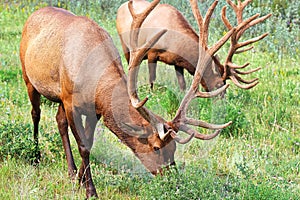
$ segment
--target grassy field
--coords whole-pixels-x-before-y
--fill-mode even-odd
[[[253,75],[259,78],[260,84],[248,91],[239,89],[232,84],[227,91],[226,100],[220,102],[226,111],[221,120],[226,121],[232,120],[233,124],[222,132],[221,136],[211,141],[193,141],[186,145],[179,145],[176,155],[179,170],[171,172],[165,176],[152,177],[132,154],[112,133],[99,123],[95,134],[96,138],[91,157],[93,177],[100,199],[300,199],[300,84],[299,31],[297,27],[292,33],[281,31],[282,35],[277,34],[281,30],[275,30],[263,41],[256,45],[258,50],[249,52],[236,58],[240,64],[248,60],[253,67],[261,65],[263,69]],[[42,154],[41,164],[37,167],[31,165],[34,147],[30,112],[31,108],[22,78],[19,57],[19,45],[22,27],[29,14],[47,4],[28,0],[29,4],[4,2],[0,7],[0,199],[82,199],[86,196],[84,188],[79,188],[78,182],[68,179],[67,168],[60,137],[55,120],[57,105],[43,99],[40,127],[40,146]],[[183,95],[179,90],[172,67],[160,64],[156,89],[152,94],[148,107],[157,113],[169,118],[173,115]],[[121,49],[115,28],[114,15],[107,17],[97,13],[97,5],[81,3],[70,8],[73,12],[90,17],[106,29],[112,36],[117,47]],[[214,102],[209,100],[200,100],[192,104],[191,114],[201,115],[201,119],[209,121],[220,120]],[[72,137],[73,150],[78,166],[80,161],[75,142]],[[141,81],[146,81],[146,67],[141,68]],[[114,5],[109,12],[116,12],[118,5]],[[286,35],[291,37],[290,43],[281,44],[287,40]],[[272,44],[274,48],[269,51],[264,50]],[[149,91],[141,86],[141,92]],[[167,78],[161,74],[170,74]],[[192,77],[188,77],[189,83]]]

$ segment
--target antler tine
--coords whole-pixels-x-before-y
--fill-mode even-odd
[[[257,67],[259,68],[252,69],[248,71],[242,71],[244,72],[236,70],[235,71],[236,73],[242,75],[246,75],[257,71],[261,69],[261,67]]]
[[[254,43],[262,39],[269,34],[265,33],[257,37],[247,40],[248,41],[239,42],[240,38],[246,30],[255,25],[265,20],[271,16],[271,14],[258,18],[259,14],[254,15],[243,21],[243,12],[245,8],[252,0],[246,0],[243,2],[239,0],[237,4],[234,3],[230,0],[226,0],[226,1],[234,11],[236,15],[237,21],[237,26],[234,32],[231,37],[231,45],[224,65],[225,67],[224,72],[223,79],[230,78],[234,84],[241,88],[245,89],[249,89],[253,87],[258,84],[257,78],[249,81],[245,80],[238,76],[238,74],[243,75],[252,73],[259,70],[260,68],[253,69],[245,72],[238,71],[237,69],[245,68],[250,64],[248,63],[240,66],[233,63],[232,59],[235,54],[241,53],[249,50],[253,48],[253,46],[248,47],[244,47]],[[231,30],[232,26],[226,16],[226,7],[223,7],[222,12],[222,19],[227,29]],[[239,84],[241,82],[247,84],[245,85]],[[246,48],[238,50],[243,47]]]
[[[253,46],[249,46],[251,47],[247,47],[243,49],[239,50],[238,50],[234,53],[237,54],[245,52],[253,49],[255,47]]]
[[[210,19],[215,8],[219,1],[215,1],[209,8],[207,12],[204,21],[199,10],[197,0],[189,0],[193,11],[194,16],[197,21],[199,28],[200,32],[199,43],[199,54],[198,61],[196,69],[192,83],[188,91],[184,97],[176,114],[171,123],[175,130],[179,130],[184,132],[190,135],[187,139],[180,139],[174,132],[170,135],[177,141],[184,141],[184,142],[188,141],[193,137],[199,139],[206,140],[211,139],[215,137],[220,133],[220,129],[222,129],[230,125],[233,122],[227,122],[229,123],[219,125],[213,124],[208,123],[201,120],[192,119],[186,117],[187,108],[191,100],[195,98],[210,98],[218,95],[223,92],[228,88],[229,84],[227,84],[220,88],[214,91],[210,92],[203,92],[199,91],[199,85],[202,78],[204,72],[209,65],[212,61],[212,57],[226,42],[234,32],[235,28],[233,28],[215,44],[212,47],[208,48],[207,43],[208,35],[208,31]],[[187,126],[188,125],[217,130],[214,134],[206,135],[201,134],[197,131]]]
[[[239,32],[237,36],[238,40],[246,30],[251,27],[257,24],[262,22],[272,16],[271,12],[270,14],[268,14],[264,16],[259,18],[252,21],[248,24],[241,30]]]
[[[205,122],[206,121],[191,119],[193,118],[186,118],[186,119],[185,123],[191,125],[200,127],[208,129],[217,130],[225,128],[231,124],[232,123],[231,121],[225,124],[218,125]]]
[[[136,14],[134,11],[133,4],[133,0],[130,0],[128,4],[128,7],[133,19],[131,26],[131,32],[130,37],[131,45],[133,48],[133,49],[137,48],[139,31],[142,24],[146,18],[150,13],[157,5],[160,1],[161,0],[155,0],[151,2],[149,7],[147,7],[145,11],[139,14]]]
[[[217,130],[213,133],[208,135],[202,134],[201,134],[197,131],[185,125],[184,125],[180,127],[180,130],[190,135],[193,135],[196,139],[205,140],[209,140],[214,138],[220,134],[221,130]]]
[[[189,134],[191,135],[187,138],[183,139],[178,136],[177,135],[175,131],[171,130],[170,135],[177,143],[181,144],[185,144],[189,142],[194,136],[194,134]]]
[[[260,82],[256,81],[250,84],[244,85],[240,84],[239,79],[238,81],[237,76],[229,76],[229,77],[233,82],[235,85],[243,89],[250,89],[257,85],[257,84]]]
[[[210,20],[216,6],[217,6],[218,2],[218,0],[214,1],[212,5],[209,8],[205,16],[204,20],[199,10],[198,5],[198,0],[190,0],[190,2],[194,16],[197,22],[199,29],[199,42],[205,50],[208,49],[208,36],[209,32],[208,31]]]
[[[202,40],[203,44],[208,45],[209,26],[211,17],[218,3],[218,1],[216,1],[218,0],[214,1],[212,5],[209,8],[205,16],[202,33]]]
[[[199,31],[201,34],[201,30],[203,27],[203,18],[198,8],[198,0],[190,0],[190,2],[192,9],[193,14],[197,22],[198,26],[200,30]],[[200,42],[200,39],[199,40]]]
[[[240,66],[230,62],[228,62],[227,65],[232,69],[242,69],[248,66],[249,65],[251,64],[249,63],[245,63],[244,65]]]
[[[137,79],[139,70],[139,66],[143,59],[143,58],[148,51],[162,36],[167,30],[162,30],[155,35],[154,37],[141,47],[138,46],[138,38],[142,24],[146,18],[150,13],[157,5],[161,0],[155,0],[151,2],[149,7],[143,12],[138,14],[135,13],[133,7],[133,0],[129,0],[128,7],[133,19],[131,26],[130,39],[131,46],[132,48],[130,52],[129,68],[128,73],[128,93],[132,104],[134,108],[136,108],[143,118],[153,125],[157,130],[161,130],[160,124],[161,124],[160,120],[150,111],[143,107],[149,98],[147,97],[140,102],[137,92]],[[158,133],[162,136],[164,134]]]
[[[226,12],[227,8],[225,5],[222,9],[221,13],[221,17],[223,22],[229,31],[230,30],[233,28],[226,15]]]
[[[240,48],[256,42],[263,39],[264,38],[269,34],[267,33],[265,33],[260,36],[256,37],[252,39],[250,39],[246,41],[239,43],[236,45],[236,49],[239,49]]]
[[[240,1],[242,0],[238,0],[238,4],[237,5],[235,4],[230,0],[226,0],[227,3],[232,7],[236,14],[238,24],[239,22],[240,24],[243,20],[243,15],[242,15],[244,8],[253,0],[247,0],[243,2]]]
[[[258,78],[255,78],[251,80],[245,80],[240,77],[241,76],[235,75],[236,79],[240,82],[247,84],[250,84],[255,82],[258,81]]]
[[[208,98],[215,97],[224,92],[229,86],[229,84],[225,84],[225,85],[213,91],[209,92],[205,92],[197,91],[195,96],[198,97],[204,98]]]

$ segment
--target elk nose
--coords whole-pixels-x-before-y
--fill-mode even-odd
[[[170,163],[170,166],[176,166],[176,165],[175,161],[174,161]]]
[[[218,89],[222,87],[227,83],[224,82],[220,82],[216,84],[215,89]],[[223,91],[223,92],[219,94],[219,97],[224,98],[226,91]]]
[[[224,84],[224,82],[220,82],[218,83],[217,83],[215,88],[217,89],[222,87]]]

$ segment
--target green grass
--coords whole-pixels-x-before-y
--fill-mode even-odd
[[[185,145],[178,145],[176,156],[178,172],[172,171],[165,176],[152,177],[144,168],[127,147],[120,143],[118,139],[100,123],[95,134],[96,138],[91,157],[93,178],[99,195],[104,199],[284,199],[300,199],[300,136],[300,82],[299,55],[285,53],[252,51],[236,58],[239,63],[250,61],[253,67],[262,65],[262,70],[252,75],[259,78],[260,84],[249,91],[240,90],[231,83],[226,96],[226,100],[218,103],[206,99],[193,102],[189,114],[208,121],[227,121],[232,120],[233,124],[222,132],[221,136],[211,141],[193,141]],[[37,167],[30,165],[34,150],[30,105],[22,78],[18,54],[20,37],[23,24],[30,13],[44,4],[32,0],[30,6],[16,3],[0,5],[0,169],[0,199],[83,199],[85,195],[84,187],[80,189],[77,181],[68,179],[66,162],[55,120],[57,105],[43,99],[40,127],[40,146],[42,154],[41,164]],[[161,64],[158,68],[158,78],[147,107],[168,119],[175,115],[176,108],[184,94],[180,92],[176,82],[175,73],[172,66],[165,66]],[[121,49],[116,33],[113,17],[105,18],[99,14],[96,5],[88,5],[94,9],[85,10],[85,4],[71,7],[75,13],[88,15],[104,27],[112,35],[117,47]],[[147,86],[147,69],[143,64],[140,74],[140,92],[145,95],[149,93]],[[78,167],[80,160],[73,137],[72,146]],[[272,41],[272,34],[258,44],[263,45]],[[116,5],[110,9],[115,12]],[[192,76],[188,76],[189,84]]]

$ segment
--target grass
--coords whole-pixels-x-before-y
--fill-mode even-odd
[[[218,107],[213,101],[200,99],[192,104],[189,114],[199,116],[208,121],[226,121],[233,120],[233,124],[222,132],[221,136],[211,141],[193,141],[186,145],[178,145],[176,156],[178,171],[172,171],[165,176],[152,177],[132,154],[128,148],[121,144],[115,136],[100,123],[97,127],[95,144],[91,156],[93,177],[99,196],[103,199],[300,199],[300,141],[299,137],[300,127],[300,110],[299,55],[274,52],[256,52],[252,51],[236,58],[241,63],[248,61],[254,66],[262,66],[263,69],[255,73],[261,83],[249,91],[238,89],[232,83],[224,100]],[[30,105],[22,78],[18,53],[20,37],[23,24],[30,13],[42,5],[31,0],[32,6],[24,7],[15,3],[0,6],[0,142],[0,199],[82,199],[86,196],[84,189],[80,188],[76,180],[69,180],[67,173],[67,168],[62,146],[55,120],[57,105],[43,99],[40,129],[40,146],[42,154],[41,164],[37,167],[31,165],[34,149],[30,111]],[[180,101],[184,94],[179,91],[173,67],[161,65],[158,68],[158,78],[148,106],[155,112],[169,119],[173,116]],[[88,15],[104,27],[112,36],[118,48],[120,48],[113,20],[103,20],[102,16],[96,15],[96,10],[85,10],[80,6],[71,8],[78,13]],[[141,93],[148,93],[146,66],[141,66]],[[71,141],[78,167],[80,160],[73,137]],[[260,45],[270,42],[272,35],[259,43]],[[170,74],[167,78],[162,74]],[[188,76],[189,84],[192,78]],[[226,108],[224,113],[222,105]]]

